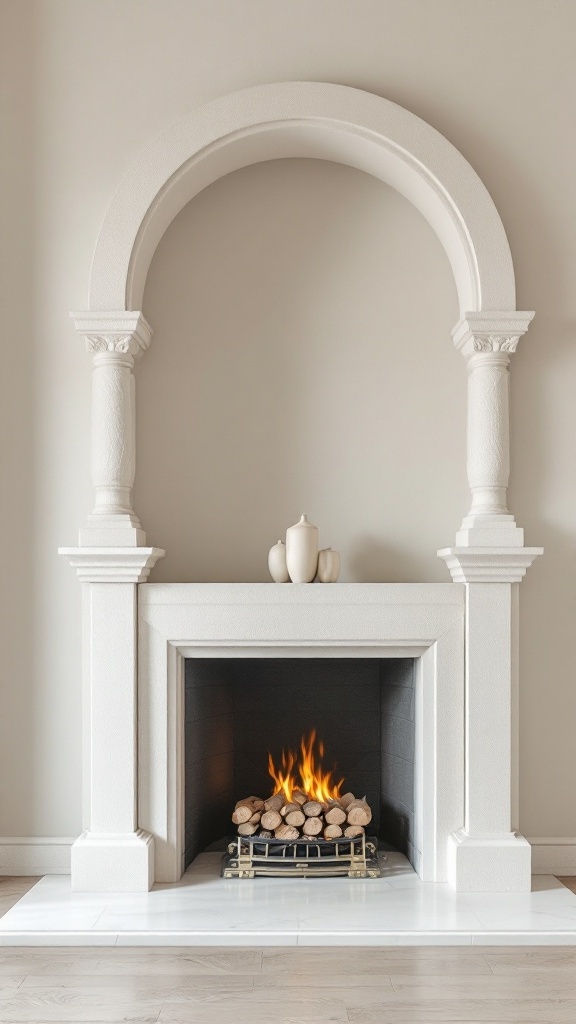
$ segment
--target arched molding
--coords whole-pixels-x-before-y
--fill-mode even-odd
[[[147,148],[123,180],[110,205],[97,240],[90,277],[89,310],[142,310],[146,277],[156,247],[173,218],[201,190],[228,173],[254,163],[288,157],[307,157],[339,162],[364,171],[384,181],[406,197],[430,223],[446,251],[454,274],[462,316],[470,312],[515,310],[514,272],[508,241],[496,207],[481,180],[459,151],[430,125],[397,104],[367,92],[340,85],[312,82],[284,82],[254,87],[214,100],[176,123]]]

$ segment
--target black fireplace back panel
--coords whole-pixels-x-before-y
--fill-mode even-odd
[[[336,765],[335,778],[345,777],[344,792],[352,788],[357,795],[366,796],[374,811],[372,831],[407,855],[413,838],[414,794],[414,659],[187,659],[185,681],[186,731],[185,739],[186,865],[209,844],[232,832],[230,816],[236,800],[251,794],[266,796],[272,792],[272,781],[267,772],[268,750],[278,763],[283,748],[299,749],[300,738],[314,726],[325,747],[324,766]]]

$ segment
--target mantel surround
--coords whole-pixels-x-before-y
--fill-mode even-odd
[[[178,800],[176,755],[165,741],[169,724],[158,709],[168,713],[178,685],[178,661],[187,645],[230,648],[221,631],[232,628],[235,646],[283,645],[284,614],[288,615],[289,643],[293,648],[376,646],[389,652],[406,640],[425,666],[439,655],[443,634],[433,632],[424,638],[414,633],[414,607],[424,600],[431,618],[444,606],[443,590],[428,584],[301,586],[260,585],[258,592],[208,584],[182,590],[139,588],[164,550],[149,546],[132,502],[135,465],[135,362],[148,349],[153,333],[141,310],[147,271],[162,233],[184,205],[212,181],[247,164],[290,155],[331,159],[362,169],[395,187],[419,209],[437,233],[452,266],[461,308],[452,340],[468,364],[467,470],[472,502],[453,547],[437,552],[451,571],[455,603],[461,606],[465,643],[459,647],[459,667],[422,669],[439,704],[426,692],[426,706],[436,707],[428,745],[436,752],[440,738],[437,713],[447,692],[463,710],[452,744],[461,753],[449,770],[463,788],[460,808],[439,790],[430,802],[423,870],[463,891],[529,890],[531,849],[517,831],[518,584],[541,549],[525,547],[523,533],[506,505],[509,470],[509,361],[535,314],[515,309],[514,273],[508,243],[498,212],[478,176],[455,148],[428,124],[389,101],[345,86],[291,82],[256,87],[213,101],[172,127],[145,153],[121,183],[103,223],[93,259],[88,310],[71,314],[93,357],[92,468],[96,502],[75,548],[62,548],[84,585],[84,832],[72,849],[72,884],[76,890],[147,890],[155,880],[176,879],[181,865],[174,810],[162,818],[145,803],[147,793],[162,791],[167,802]],[[199,635],[188,617],[188,633],[159,632],[162,641],[145,645],[152,625],[145,617],[160,592],[169,608],[176,593],[189,618],[194,608],[201,621],[213,611],[220,631]],[[336,605],[343,634],[331,634],[322,616]],[[374,607],[388,624],[380,635],[369,634]],[[156,741],[148,746],[141,730],[154,719]],[[448,803],[452,809],[449,829],[437,825]],[[150,678],[155,679],[154,701],[142,703]],[[242,635],[243,608],[250,617],[250,633]],[[426,765],[436,773],[440,762],[433,752]],[[318,627],[310,637],[304,608]],[[255,627],[269,622],[264,641]]]

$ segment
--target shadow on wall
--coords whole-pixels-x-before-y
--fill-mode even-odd
[[[3,330],[7,343],[0,376],[0,477],[3,483],[0,517],[3,536],[11,538],[3,552],[3,568],[0,581],[0,604],[3,635],[1,669],[2,713],[0,717],[0,835],[35,835],[42,822],[39,751],[42,740],[39,720],[41,671],[37,671],[35,645],[30,641],[38,627],[38,574],[35,517],[38,513],[37,481],[38,405],[31,382],[31,369],[37,362],[33,296],[37,294],[38,278],[35,218],[37,214],[36,149],[37,113],[37,13],[30,4],[24,12],[14,7],[2,11],[4,39],[1,59],[7,82],[17,83],[17,103],[6,92],[2,121],[3,151],[3,185],[0,195],[0,232],[3,254],[1,275]]]
[[[211,185],[179,214],[160,243],[149,274],[144,310],[155,331],[154,343],[138,368],[138,465],[135,505],[151,542],[166,548],[167,556],[158,564],[152,579],[175,581],[267,581],[267,550],[304,511],[320,527],[320,544],[343,552],[342,580],[447,580],[445,566],[436,560],[436,549],[450,542],[467,506],[464,447],[466,390],[464,361],[453,350],[450,331],[457,318],[456,294],[448,262],[432,229],[405,199],[372,177],[340,165],[308,160],[284,160],[245,168]]]

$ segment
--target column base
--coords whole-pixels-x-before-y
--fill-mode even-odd
[[[487,548],[511,548],[524,546],[524,530],[516,525],[513,514],[471,514],[464,518],[461,528],[456,535],[456,547]]]
[[[150,834],[142,830],[136,832],[117,835],[110,835],[85,832],[76,840],[71,849],[71,880],[72,890],[78,892],[149,892],[154,883],[154,840]]]
[[[87,526],[79,530],[79,547],[146,547],[146,535],[136,515],[132,513],[107,514],[107,515],[94,513],[89,516]]]
[[[447,864],[447,874],[449,883],[456,892],[531,892],[531,847],[525,838],[515,833],[508,833],[492,836],[476,837],[468,834],[463,830],[459,830],[448,837]]]

